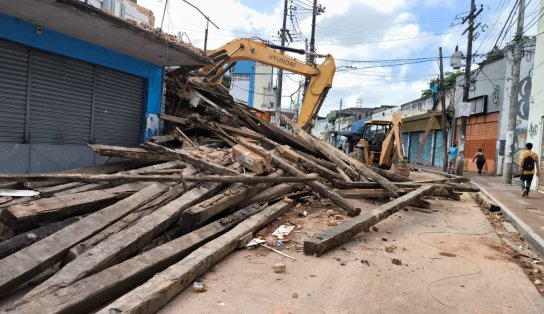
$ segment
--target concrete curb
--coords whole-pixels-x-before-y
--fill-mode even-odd
[[[538,254],[542,257],[544,257],[544,240],[536,233],[526,224],[512,211],[502,203],[497,200],[493,195],[479,185],[473,181],[470,182],[478,187],[483,194],[484,194],[491,200],[500,207],[502,212],[507,220],[517,229],[520,234]]]

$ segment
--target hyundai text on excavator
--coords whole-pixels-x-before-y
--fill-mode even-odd
[[[355,158],[369,165],[374,165],[384,169],[390,169],[394,163],[399,166],[404,164],[404,155],[401,134],[401,129],[402,121],[400,112],[394,112],[392,121],[386,120],[374,120],[366,121],[364,125],[362,138],[355,147]]]
[[[297,74],[305,76],[308,80],[308,85],[297,121],[297,125],[308,131],[311,129],[312,120],[317,114],[325,98],[328,91],[331,87],[336,68],[334,60],[331,55],[322,56],[325,60],[318,66],[304,62],[286,55],[281,52],[286,51],[304,54],[304,50],[295,49],[287,47],[283,47],[255,39],[241,38],[232,41],[208,53],[208,55],[213,61],[213,63],[202,68],[208,78],[217,84],[222,84],[228,87],[231,82],[226,82],[225,74],[232,68],[237,61],[242,60],[247,60],[254,61]]]

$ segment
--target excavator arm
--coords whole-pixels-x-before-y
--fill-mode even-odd
[[[215,62],[203,68],[203,70],[215,83],[220,84],[222,79],[222,75],[228,70],[231,65],[240,60],[247,60],[254,61],[297,74],[303,75],[309,79],[309,84],[303,100],[297,123],[297,125],[308,131],[311,127],[312,120],[318,112],[325,98],[328,91],[331,87],[336,68],[334,60],[331,55],[326,55],[324,61],[321,65],[317,66],[305,63],[295,58],[288,56],[277,50],[273,46],[261,41],[247,38],[243,38],[234,40],[211,52],[208,56]],[[293,48],[289,51],[295,51]]]

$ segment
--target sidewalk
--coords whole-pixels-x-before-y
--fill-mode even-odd
[[[486,176],[470,175],[471,182],[475,184],[480,188],[482,193],[486,195],[500,207],[505,216],[531,246],[537,251],[539,255],[544,256],[544,195],[534,191],[530,192],[529,198],[521,198],[521,189],[517,184],[509,185],[502,184],[502,178],[498,176]]]

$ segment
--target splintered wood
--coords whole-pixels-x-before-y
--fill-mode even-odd
[[[10,189],[31,189],[37,197],[0,197],[0,298],[19,291],[20,297],[10,304],[9,311],[15,313],[151,313],[156,311],[220,260],[252,238],[256,232],[292,209],[298,201],[313,207],[316,201],[329,203],[352,218],[304,241],[304,253],[319,255],[347,241],[407,205],[430,208],[425,196],[459,199],[459,193],[477,191],[473,187],[462,185],[465,179],[457,177],[439,180],[417,182],[359,162],[326,143],[307,134],[291,121],[284,121],[294,132],[287,132],[259,119],[245,106],[237,103],[219,86],[197,77],[174,77],[175,70],[167,77],[167,109],[160,116],[165,126],[163,134],[152,137],[138,148],[93,144],[89,147],[100,155],[128,159],[123,161],[47,174],[0,174],[0,187]],[[360,210],[366,198],[384,204],[373,210]]]

